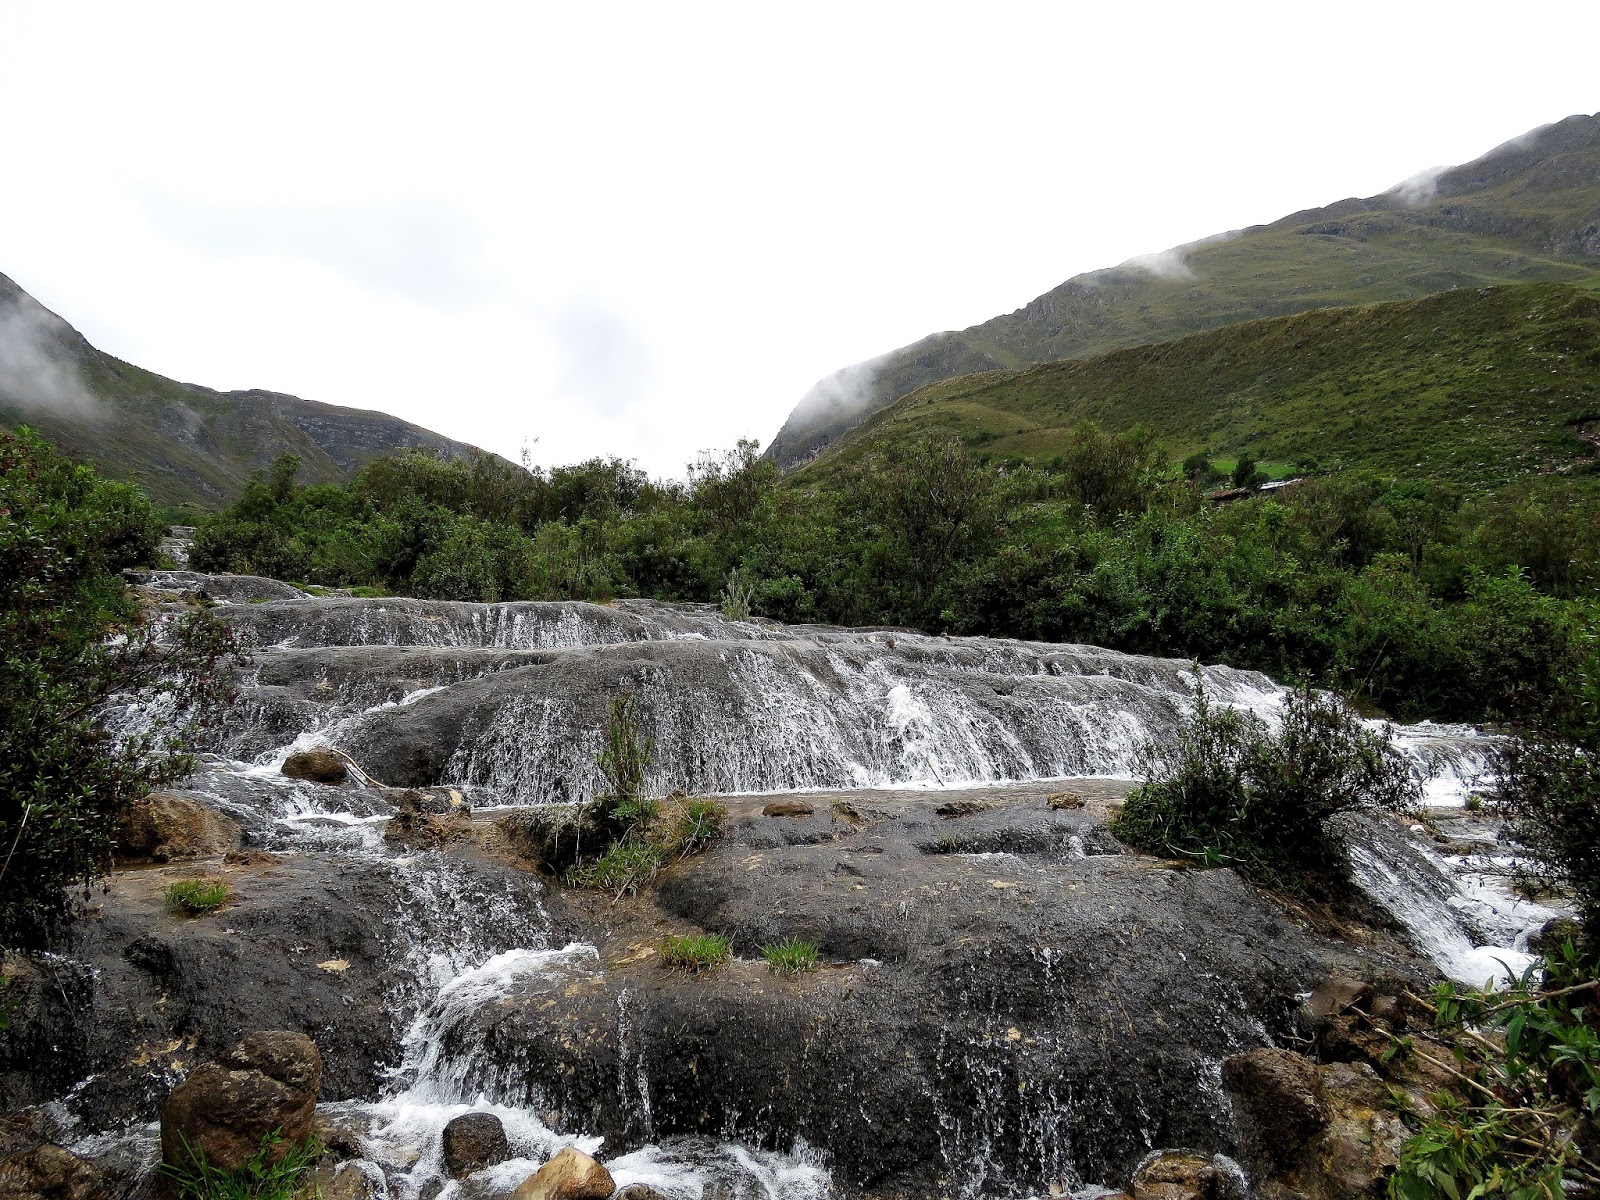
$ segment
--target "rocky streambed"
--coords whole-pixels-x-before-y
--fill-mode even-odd
[[[157,1152],[155,1117],[176,1082],[254,1029],[294,1030],[315,1040],[322,1057],[320,1121],[359,1168],[365,1195],[499,1197],[567,1144],[603,1157],[618,1186],[649,1185],[668,1196],[1026,1196],[1125,1185],[1149,1152],[1175,1146],[1248,1159],[1251,1117],[1225,1085],[1223,1063],[1264,1047],[1309,1045],[1308,997],[1331,980],[1375,980],[1391,994],[1444,970],[1476,979],[1515,959],[1549,911],[1515,900],[1498,884],[1495,830],[1459,808],[1353,830],[1366,907],[1338,922],[1285,908],[1225,871],[1194,871],[1125,852],[1105,830],[1145,740],[1169,737],[1189,705],[1188,664],[1075,647],[726,621],[714,612],[643,603],[481,605],[310,597],[276,582],[159,572],[140,580],[159,603],[184,604],[203,591],[252,647],[252,661],[216,751],[185,787],[152,803],[125,836],[127,858],[55,957],[29,965],[0,1074],[0,1099],[43,1136],[99,1165],[114,1191],[139,1193]],[[629,691],[656,743],[651,787],[724,797],[725,835],[707,850],[672,863],[637,897],[567,889],[549,876],[528,822],[595,793],[594,759],[611,697]],[[1438,801],[1458,803],[1483,773],[1485,740],[1469,730],[1422,726],[1401,732]],[[457,1180],[445,1166],[441,1136],[447,1121],[471,1110],[496,1114],[509,1136],[504,1160]],[[663,969],[662,938],[705,931],[731,940],[733,962],[699,974]],[[1207,667],[1212,694],[1271,715],[1280,692],[1262,675]],[[201,876],[229,883],[230,902],[198,918],[170,911],[166,886]],[[792,977],[771,974],[758,949],[790,937],[820,946],[819,969]],[[290,754],[335,749],[328,783],[283,775]]]

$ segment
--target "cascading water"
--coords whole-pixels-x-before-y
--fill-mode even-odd
[[[370,1159],[362,1168],[392,1200],[448,1200],[459,1189],[439,1160],[439,1132],[451,1117],[474,1108],[500,1115],[515,1157],[476,1180],[489,1193],[515,1185],[563,1144],[597,1150],[601,1135],[547,1119],[546,1095],[475,1020],[483,1011],[562,981],[576,987],[602,971],[593,945],[553,945],[551,921],[536,898],[483,882],[445,854],[396,848],[381,837],[394,800],[380,788],[321,788],[284,779],[277,769],[294,749],[335,746],[387,785],[457,787],[478,807],[586,800],[601,784],[593,763],[611,696],[629,689],[656,744],[652,787],[718,793],[992,785],[1076,777],[1133,778],[1144,744],[1169,738],[1192,703],[1189,665],[1086,647],[932,637],[898,631],[791,628],[647,602],[482,605],[270,595],[260,604],[242,583],[207,588],[240,601],[220,608],[254,652],[221,754],[190,782],[192,792],[242,823],[257,846],[337,853],[377,864],[392,875],[395,901],[389,927],[402,1051],[378,1100],[324,1106],[361,1135]],[[1391,832],[1354,846],[1357,877],[1447,973],[1474,980],[1525,948],[1526,933],[1551,913],[1513,900],[1493,882],[1493,863],[1432,855]],[[674,1197],[825,1197],[831,1186],[820,1161],[800,1144],[788,1155],[699,1138],[668,1138],[607,1161],[618,1183],[644,1182]],[[982,1117],[1019,1089],[997,1051],[1017,1032],[996,1017],[992,1028],[950,1042],[943,1054],[972,1093],[974,1108],[936,1110],[949,1172],[982,1181],[981,1162],[1001,1128]],[[1457,805],[1486,779],[1493,742],[1469,729],[1423,725],[1398,730],[1399,741],[1429,779],[1429,803]],[[1041,1097],[1005,1135],[1022,1138],[1036,1180],[1070,1179],[1082,1150],[1047,1116],[1093,1097]],[[614,1003],[621,1043],[614,1088],[636,1128],[651,1129],[651,1091],[625,991]],[[1199,674],[1212,697],[1274,719],[1284,692],[1260,674],[1210,666]],[[1214,1070],[1191,1085],[1225,1110]],[[175,590],[206,578],[175,574],[146,581]]]

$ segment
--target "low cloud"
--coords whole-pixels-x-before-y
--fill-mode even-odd
[[[1092,285],[1096,276],[1129,271],[1143,273],[1160,279],[1187,280],[1197,278],[1190,262],[1190,256],[1204,247],[1231,241],[1240,236],[1240,230],[1231,230],[1158,252],[1134,257],[1107,271],[1093,272],[1087,281]]]
[[[1417,207],[1429,201],[1436,195],[1440,176],[1450,168],[1446,166],[1435,166],[1421,171],[1389,189],[1389,194],[1396,196],[1406,207]]]
[[[475,304],[495,290],[493,281],[479,269],[483,240],[474,222],[453,208],[422,200],[342,206],[227,206],[198,204],[176,196],[146,196],[145,211],[153,226],[174,239],[215,256],[292,256],[324,266],[376,291],[400,295],[449,312]]]
[[[63,323],[42,307],[26,299],[16,305],[0,306],[0,400],[28,415],[44,413],[81,419],[93,419],[103,415],[102,405],[84,385],[77,368],[58,344]]]
[[[866,410],[876,397],[873,388],[886,356],[882,356],[839,369],[815,383],[796,405],[793,419],[834,419],[853,416]]]
[[[614,419],[642,401],[650,373],[649,351],[627,320],[618,313],[588,301],[574,301],[557,312],[548,323],[558,351],[558,395],[581,404],[598,415]]]

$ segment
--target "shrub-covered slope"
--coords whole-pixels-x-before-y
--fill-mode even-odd
[[[874,412],[929,383],[987,369],[1014,369],[1160,341],[1239,322],[1320,308],[1412,299],[1453,289],[1542,281],[1600,285],[1600,119],[1600,115],[1569,117],[1496,149],[1474,162],[1445,171],[1435,179],[1364,199],[1349,199],[1143,260],[1075,277],[1014,312],[958,332],[938,333],[822,382],[801,400],[769,447],[768,457],[787,468],[803,462]]]
[[[806,471],[824,476],[855,462],[868,449],[903,443],[930,432],[951,433],[992,455],[1045,461],[1066,448],[1075,425],[1087,419],[1114,430],[1145,423],[1179,456],[1197,451],[1319,466],[1361,466],[1403,476],[1426,476],[1474,488],[1493,488],[1531,474],[1586,471],[1594,462],[1600,422],[1600,294],[1560,283],[1451,291],[1415,301],[1316,311],[1239,324],[1166,342],[1015,372],[991,372],[935,383],[897,402],[836,443]]]

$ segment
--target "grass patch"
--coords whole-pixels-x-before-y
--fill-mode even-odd
[[[306,1177],[322,1154],[322,1148],[314,1138],[301,1145],[280,1150],[283,1140],[276,1131],[265,1136],[258,1151],[244,1166],[233,1170],[221,1170],[208,1163],[202,1151],[184,1139],[182,1143],[184,1162],[178,1165],[163,1164],[159,1172],[175,1185],[180,1200],[292,1200],[304,1186]]]
[[[681,858],[700,852],[710,846],[721,836],[728,812],[726,805],[718,801],[703,798],[689,799],[678,793],[668,799],[662,806],[658,821],[653,822],[650,838],[669,854]]]
[[[664,939],[660,951],[660,960],[663,967],[693,972],[705,971],[726,965],[731,959],[731,945],[727,938],[715,934],[684,935],[669,935]]]
[[[231,886],[225,882],[211,880],[195,879],[175,882],[166,889],[164,896],[168,907],[191,916],[200,915],[217,910],[231,898]]]
[[[591,862],[574,865],[565,872],[565,882],[571,886],[610,892],[618,897],[634,893],[648,882],[666,862],[666,853],[657,843],[641,840],[628,839],[612,843],[603,856]]]
[[[819,948],[816,944],[795,938],[789,938],[783,942],[761,946],[761,954],[771,972],[782,975],[798,975],[816,970],[819,960]]]

